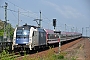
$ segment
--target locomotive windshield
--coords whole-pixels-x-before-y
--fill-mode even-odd
[[[16,34],[19,35],[29,35],[29,30],[17,30]]]
[[[16,33],[16,37],[19,38],[28,38],[29,36],[29,29],[27,29],[27,30],[23,28],[22,29],[18,28],[20,29],[17,29]]]
[[[16,43],[19,44],[25,44],[29,42],[29,37],[30,31],[30,27],[24,26],[26,27],[18,27],[16,33]]]
[[[30,27],[26,26],[24,27],[18,27],[16,33],[16,35],[29,35],[29,33]]]

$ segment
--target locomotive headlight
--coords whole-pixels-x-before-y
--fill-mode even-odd
[[[31,41],[31,39],[29,39],[29,44]]]

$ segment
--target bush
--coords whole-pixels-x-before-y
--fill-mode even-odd
[[[64,59],[64,56],[60,54],[56,56],[58,56],[58,59]]]
[[[4,49],[0,55],[0,60],[15,60],[14,54],[13,56],[10,56],[9,52],[5,50]]]

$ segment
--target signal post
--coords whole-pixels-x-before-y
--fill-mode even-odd
[[[61,31],[55,31],[56,23],[56,19],[53,19],[53,23],[54,29],[54,33],[58,33],[59,35],[58,42],[59,40],[59,54],[61,51],[61,40],[60,42],[61,35]]]
[[[61,31],[54,31],[54,33],[58,33],[59,35],[58,42],[59,40],[59,54],[61,51],[61,43],[60,39]]]

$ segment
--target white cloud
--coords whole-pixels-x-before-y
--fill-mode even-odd
[[[80,13],[74,8],[70,6],[60,6],[54,3],[47,1],[42,0],[45,4],[50,5],[52,7],[63,16],[67,18],[76,18],[83,17],[85,16]]]

